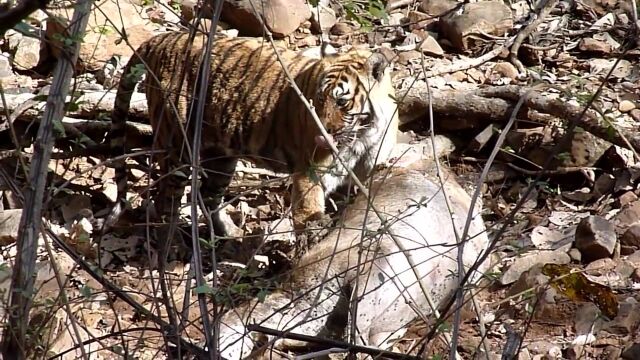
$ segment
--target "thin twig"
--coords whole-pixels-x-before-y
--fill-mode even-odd
[[[22,214],[18,236],[16,260],[11,285],[11,297],[9,311],[9,325],[4,333],[3,352],[6,358],[15,358],[22,359],[25,355],[23,346],[27,343],[26,335],[32,301],[32,293],[35,279],[33,275],[35,268],[36,257],[41,221],[41,213],[47,177],[48,167],[53,145],[53,124],[61,119],[64,113],[64,107],[80,46],[80,42],[74,41],[67,49],[68,56],[60,58],[54,71],[51,89],[42,122],[41,122],[34,147],[36,151],[29,174],[29,184],[25,196],[25,210]],[[70,31],[72,38],[76,39],[84,32],[89,19],[89,14],[92,4],[92,0],[80,0],[76,5]]]
[[[39,9],[44,10],[50,1],[51,0],[22,0],[19,4],[5,12],[0,12],[0,37],[1,39],[6,31],[13,28],[32,13]]]
[[[375,358],[411,360],[418,360],[422,358],[405,354],[382,350],[375,348],[357,345],[353,345],[346,342],[314,336],[276,330],[258,325],[251,324],[246,326],[249,331],[253,331],[265,334],[279,338],[284,338],[316,344],[326,346],[332,348],[341,348],[346,350],[351,353],[360,353],[370,355]]]
[[[530,23],[517,34],[512,46],[510,50],[510,60],[516,67],[521,74],[526,74],[526,69],[523,65],[518,58],[518,52],[520,47],[523,42],[542,22],[548,14],[552,11],[556,4],[557,4],[558,0],[546,0],[546,4],[542,4],[541,6],[540,12],[536,19]]]

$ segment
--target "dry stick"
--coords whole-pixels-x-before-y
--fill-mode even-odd
[[[13,28],[25,18],[38,9],[45,9],[50,0],[22,0],[18,5],[5,12],[4,11],[0,12],[0,37],[2,37],[7,30]],[[4,3],[3,7],[7,5]]]
[[[319,337],[306,335],[283,331],[276,330],[257,325],[248,325],[247,330],[258,332],[280,338],[284,338],[323,345],[328,347],[345,349],[351,353],[362,353],[376,357],[388,359],[411,360],[419,360],[422,358],[405,354],[382,350],[376,348],[351,344],[346,342]]]
[[[466,59],[461,60],[443,68],[427,72],[421,72],[418,77],[418,79],[422,79],[439,76],[460,71],[471,69],[483,64],[484,63],[491,60],[500,54],[504,50],[508,48],[514,42],[514,37],[505,40],[504,44],[501,45],[483,55],[476,58]]]
[[[584,112],[582,107],[578,105],[574,105],[561,99],[551,99],[539,93],[535,93],[526,99],[526,105],[530,108],[553,115],[562,119],[575,119],[577,125],[592,134],[602,139],[622,147],[628,148],[635,153],[640,151],[640,135],[633,133],[627,133],[621,129],[617,129],[605,120],[600,118],[591,112]],[[514,100],[520,97],[524,90],[522,87],[515,85],[507,85],[497,87],[482,89],[479,90],[478,95],[504,98]],[[610,131],[611,127],[616,130],[614,134]],[[602,120],[606,124],[601,124]],[[578,116],[583,113],[585,115]],[[638,158],[637,154],[634,155]]]
[[[458,246],[457,257],[457,261],[459,276],[464,270],[464,266],[462,262],[462,251],[464,247],[464,239],[460,237],[460,235],[457,230],[453,215],[454,213],[444,186],[445,180],[442,175],[442,171],[440,166],[440,162],[437,155],[435,136],[435,132],[432,95],[427,76],[425,79],[429,104],[428,109],[428,113],[430,130],[429,134],[431,139],[434,161],[436,168],[436,174],[442,190],[445,203],[449,212],[452,227]],[[450,346],[451,350],[450,356],[454,359],[459,359],[460,356],[456,349],[455,342],[448,333],[443,333],[446,344]],[[431,308],[434,315],[439,318],[441,315],[438,310],[437,307],[429,297],[427,300]],[[424,61],[422,61],[422,68],[424,73]]]
[[[555,6],[559,0],[546,0],[546,4],[542,4],[538,17],[530,23],[523,29],[518,33],[511,47],[510,52],[510,60],[512,64],[516,66],[518,70],[522,75],[526,74],[526,69],[523,65],[518,58],[518,52],[520,47],[522,43],[537,27],[552,10]]]
[[[66,280],[64,282],[60,273],[60,269],[55,260],[52,248],[48,239],[43,235],[44,246],[49,257],[49,261],[58,287],[60,289],[59,298],[63,303],[64,308],[68,315],[69,322],[71,323],[71,327],[76,338],[72,340],[82,343],[82,339],[78,327],[78,319],[73,314],[68,297],[67,296],[65,288]],[[89,359],[84,346],[79,346],[83,359]]]
[[[137,302],[126,292],[108,280],[101,274],[97,274],[95,266],[91,265],[81,257],[54,233],[49,228],[46,233],[54,240],[55,244],[63,250],[78,266],[92,277],[109,292],[113,294],[118,298],[122,300],[133,308],[135,313],[140,313],[142,318],[147,318],[160,327],[163,334],[167,332],[170,324],[160,316],[155,314]],[[204,358],[205,351],[180,336],[179,340],[179,345],[190,350],[194,354]]]
[[[19,359],[24,357],[22,346],[27,344],[26,333],[33,293],[35,264],[41,221],[41,213],[47,176],[48,165],[53,145],[53,123],[60,120],[64,113],[64,101],[68,93],[70,82],[78,55],[80,42],[75,41],[67,48],[68,56],[59,58],[54,71],[53,81],[42,121],[40,125],[34,147],[36,151],[30,171],[30,185],[27,189],[25,197],[25,205],[26,211],[22,213],[17,243],[17,255],[11,285],[11,296],[9,312],[9,322],[3,343],[3,353],[7,359],[15,356]],[[92,2],[91,0],[81,0],[76,4],[71,26],[71,35],[75,40],[85,31]]]
[[[207,98],[208,82],[211,64],[212,49],[215,33],[222,9],[222,0],[216,0],[212,16],[210,29],[198,71],[198,78],[194,89],[193,100],[190,109],[190,120],[196,123],[189,125],[194,127],[191,156],[192,171],[191,176],[191,230],[193,254],[192,261],[194,268],[196,286],[200,288],[206,284],[202,262],[202,258],[197,220],[198,216],[197,212],[198,200],[205,205],[198,189],[198,174],[200,170],[200,151],[205,104]],[[200,291],[197,295],[207,347],[211,360],[217,359],[218,350],[218,326],[215,326],[212,332],[207,305],[207,295]],[[217,287],[216,271],[214,271],[212,283],[213,288]],[[213,258],[215,270],[215,247],[213,247]],[[203,212],[206,212],[206,207],[202,206]]]

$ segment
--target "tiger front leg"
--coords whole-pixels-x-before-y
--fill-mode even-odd
[[[319,181],[313,181],[307,174],[301,173],[297,173],[293,175],[293,182],[291,198],[292,208],[292,215],[295,229],[299,231],[305,229],[308,222],[313,221],[327,221],[328,216],[325,215],[325,192]]]

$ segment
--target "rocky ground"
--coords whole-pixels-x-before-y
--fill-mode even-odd
[[[426,85],[432,90],[435,132],[451,137],[458,149],[445,161],[472,190],[494,147],[500,149],[481,185],[486,223],[495,243],[493,272],[464,308],[457,349],[462,359],[640,359],[640,167],[638,127],[640,120],[640,74],[637,23],[630,0],[541,1],[479,2],[464,4],[446,0],[372,2],[320,2],[312,6],[301,0],[264,0],[264,23],[279,44],[297,51],[319,45],[321,36],[338,50],[363,43],[380,49],[394,64],[404,142],[416,142],[428,135]],[[193,266],[173,259],[159,272],[158,253],[142,234],[108,234],[98,239],[91,220],[105,216],[116,193],[112,169],[102,165],[103,155],[83,153],[102,141],[120,72],[135,47],[151,35],[194,23],[198,8],[193,2],[108,0],[97,2],[84,37],[65,118],[56,125],[56,148],[50,166],[50,185],[45,206],[46,232],[56,246],[40,246],[36,278],[38,290],[30,323],[34,354],[64,354],[62,358],[79,358],[78,338],[86,342],[85,349],[96,359],[119,359],[125,353],[140,359],[167,358],[165,343],[151,315],[165,320],[167,304],[160,301],[169,292],[187,322],[182,336],[203,341],[195,293],[184,291],[193,285],[185,280]],[[0,79],[2,88],[0,135],[0,288],[9,288],[26,177],[20,165],[34,156],[33,141],[52,80],[50,73],[62,43],[72,40],[63,31],[72,9],[58,2],[46,12],[39,11],[0,39]],[[218,277],[235,299],[258,294],[278,286],[275,277],[296,254],[290,222],[285,213],[289,202],[286,177],[242,164],[229,192],[235,196],[224,213],[244,240],[218,243],[216,272],[208,263],[209,278]],[[448,358],[445,333],[453,320],[449,318],[431,335],[435,320],[417,321],[393,350],[415,353],[430,334],[426,352],[431,359]],[[263,29],[248,1],[226,3],[219,30],[227,36],[262,34]],[[131,128],[133,140],[148,143],[144,101],[137,97],[130,112],[141,122]],[[531,86],[535,92],[516,113],[514,125],[506,129],[519,97]],[[138,182],[132,189],[141,193],[149,182],[144,166],[132,170]],[[70,250],[86,257],[84,262],[67,254]],[[212,9],[204,7],[203,14],[209,17]],[[158,288],[160,278],[169,286]],[[580,112],[588,105],[590,109],[583,117]],[[24,152],[16,155],[16,142]]]

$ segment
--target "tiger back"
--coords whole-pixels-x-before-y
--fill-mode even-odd
[[[314,108],[338,149],[341,162],[336,160],[308,110],[289,81],[273,47],[262,39],[244,38],[216,38],[213,45],[205,99],[193,96],[198,78],[198,70],[206,42],[206,35],[198,35],[191,41],[188,33],[174,32],[154,36],[139,47],[126,66],[119,86],[112,118],[111,145],[123,154],[126,148],[125,128],[130,99],[139,77],[140,66],[146,69],[145,87],[150,119],[154,134],[153,148],[162,152],[155,158],[165,179],[159,182],[154,202],[158,216],[176,216],[179,200],[184,190],[186,169],[190,161],[189,151],[193,138],[195,121],[190,121],[189,112],[195,101],[204,101],[204,117],[201,130],[201,190],[210,210],[215,210],[221,203],[223,194],[230,181],[239,157],[249,158],[263,167],[292,174],[292,206],[294,223],[298,226],[323,216],[325,196],[347,180],[345,168],[360,169],[360,174],[365,175],[374,167],[376,158],[384,160],[393,145],[397,126],[396,106],[387,62],[382,55],[365,50],[353,50],[346,53],[329,55],[316,59],[295,55],[283,49],[281,57],[295,83]],[[115,164],[118,189],[118,204],[112,213],[118,214],[126,203],[127,177],[124,159]],[[220,222],[215,220],[216,232],[225,232]]]

